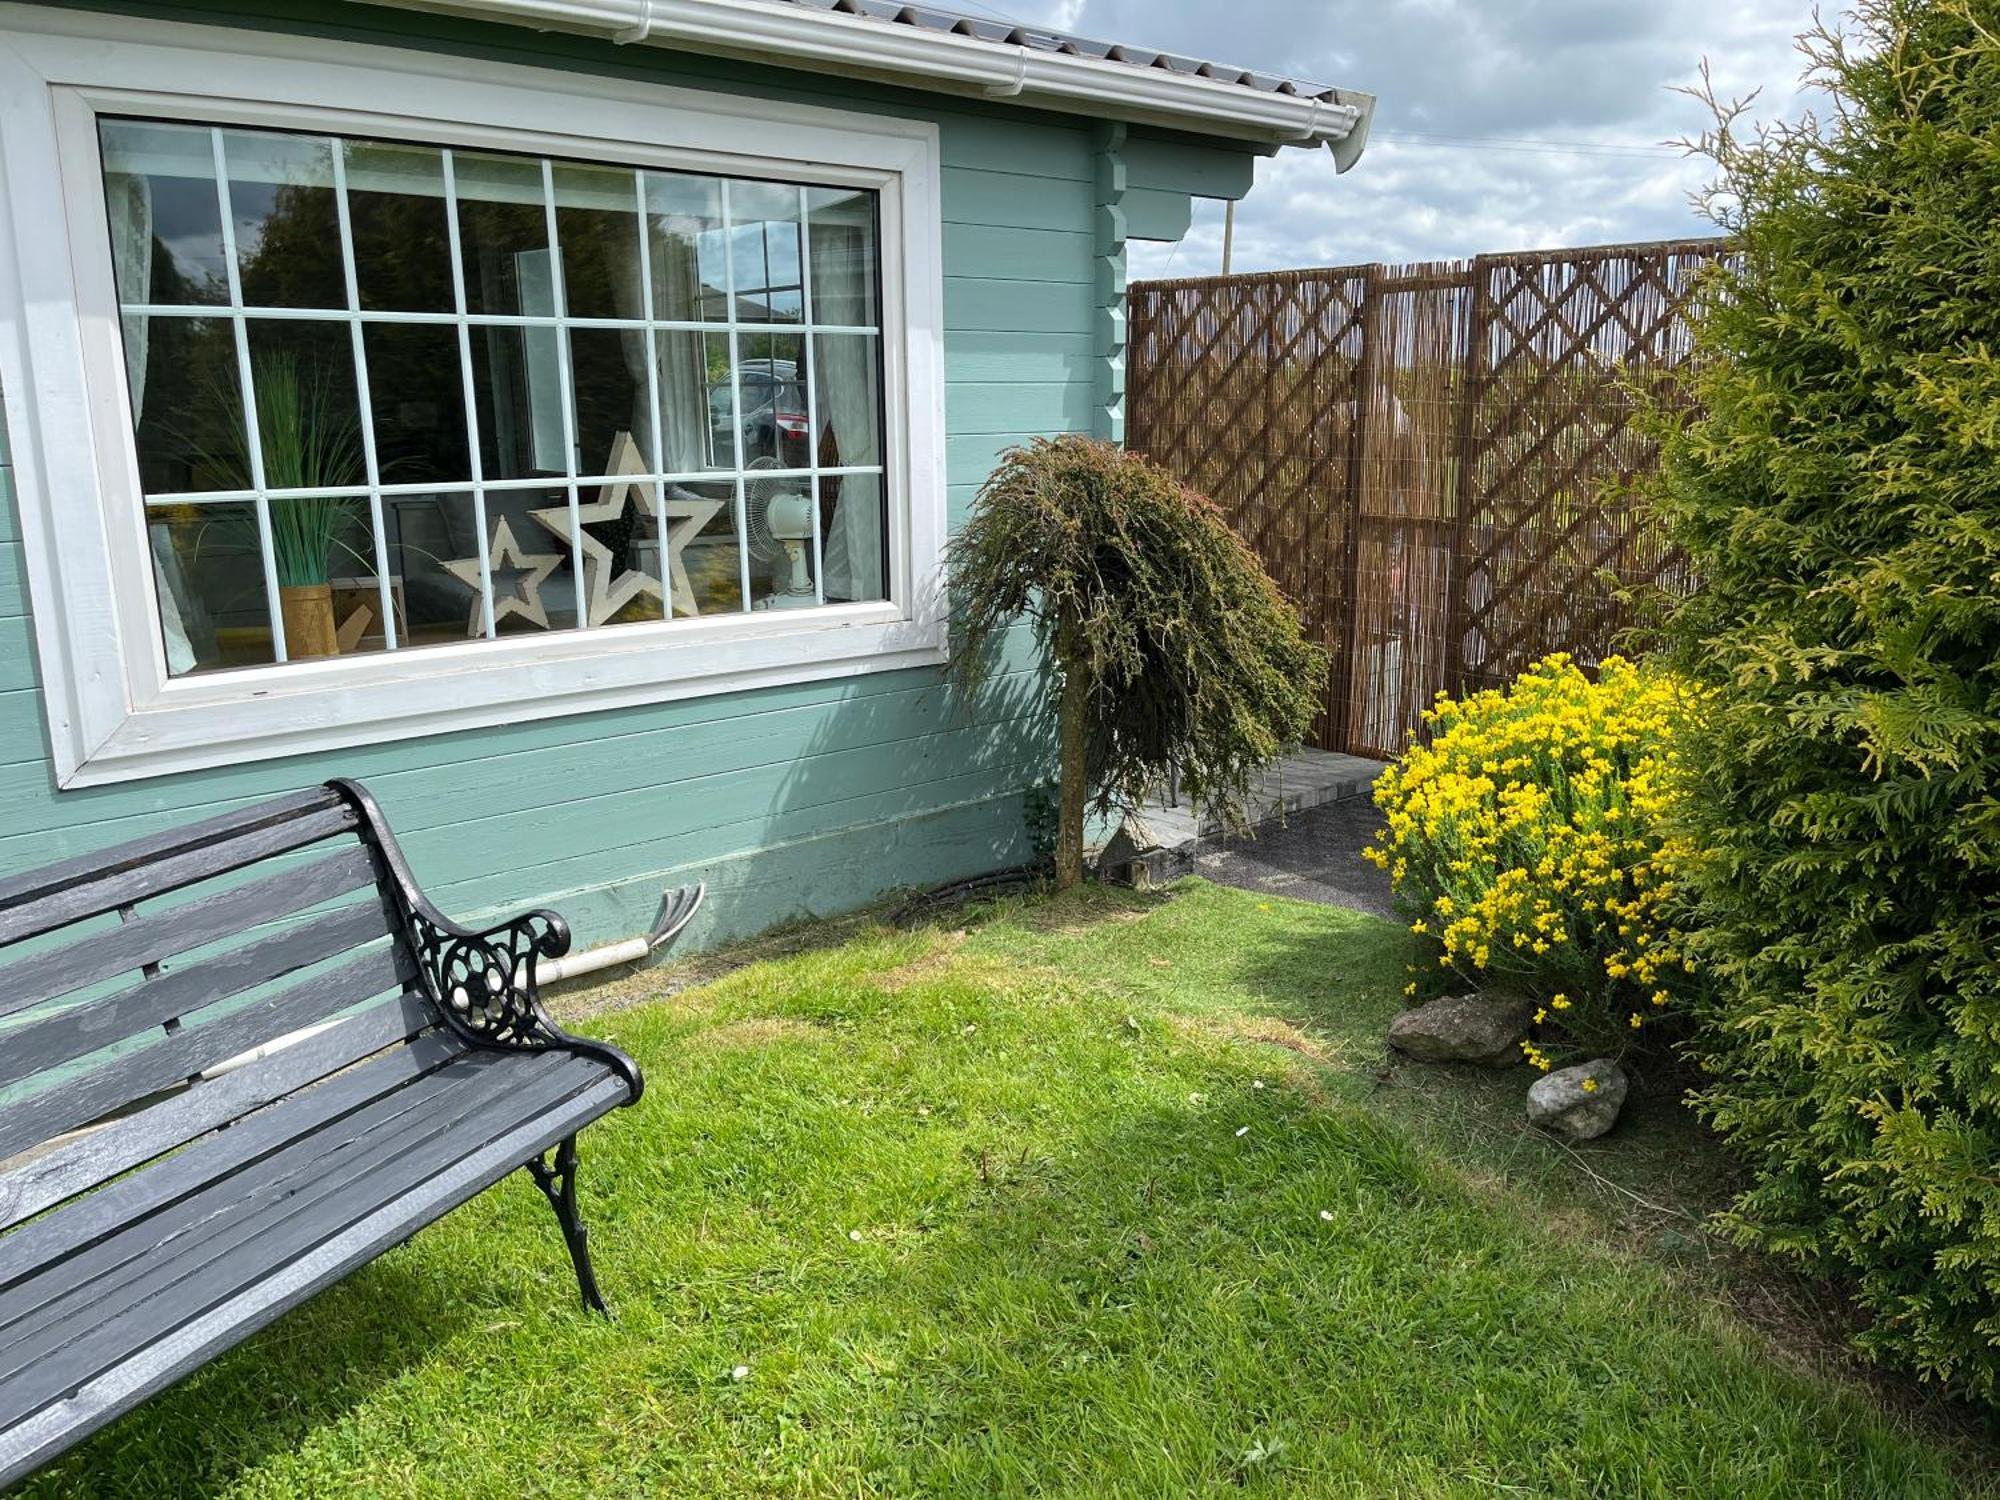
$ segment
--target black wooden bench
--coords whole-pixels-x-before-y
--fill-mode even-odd
[[[642,1092],[638,1067],[617,1048],[560,1031],[539,1004],[534,964],[569,949],[567,924],[543,910],[477,933],[450,921],[418,889],[378,806],[359,783],[339,781],[0,882],[0,1486],[15,1479],[524,1165],[554,1207],[586,1305],[603,1311],[576,1205],[577,1130]],[[683,923],[700,893],[678,902]]]

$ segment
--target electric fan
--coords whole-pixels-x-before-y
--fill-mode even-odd
[[[753,461],[744,483],[747,540],[750,555],[769,568],[773,592],[756,603],[757,608],[777,609],[810,606],[817,601],[808,568],[813,529],[809,483],[794,478],[754,477],[754,470],[781,468],[775,457],[765,456]]]

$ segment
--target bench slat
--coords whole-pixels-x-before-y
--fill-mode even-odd
[[[0,1230],[15,1225],[245,1115],[263,1103],[283,1096],[412,1036],[437,1022],[435,1012],[423,996],[404,993],[347,1018],[337,1025],[219,1077],[201,1080],[185,1090],[34,1156],[0,1176]]]
[[[518,1165],[608,1112],[627,1097],[624,1081],[609,1077],[542,1118],[527,1123],[445,1169],[271,1275],[251,1282],[240,1292],[41,1407],[25,1420],[0,1427],[0,1487],[21,1479],[154,1394],[197,1369],[515,1170]]]
[[[235,1121],[229,1129],[213,1133],[170,1158],[106,1187],[64,1211],[21,1226],[0,1242],[0,1292],[137,1221],[250,1166],[308,1134],[430,1072],[466,1051],[466,1044],[454,1034],[436,1030]]]
[[[374,882],[376,878],[370,852],[358,845],[247,885],[209,895],[172,908],[150,912],[87,942],[42,954],[31,955],[0,968],[0,1018],[27,1010],[80,988],[280,919]]]
[[[342,799],[327,786],[319,785],[55,863],[0,880],[0,909],[41,896],[49,891],[77,885],[210,843],[306,814],[341,805]]]
[[[575,1056],[541,1054],[534,1078],[524,1081],[516,1069],[486,1069],[482,1100],[444,1122],[439,1111],[421,1111],[409,1119],[407,1134],[395,1134],[354,1159],[315,1174],[313,1186],[265,1210],[284,1212],[272,1221],[257,1215],[223,1221],[201,1242],[148,1266],[148,1274],[128,1289],[131,1298],[116,1317],[52,1348],[39,1338],[30,1346],[37,1363],[30,1381],[0,1377],[0,1428],[10,1427],[57,1398],[323,1244],[528,1121],[537,1121],[606,1082],[603,1065]],[[17,1347],[6,1360],[13,1367],[31,1350]],[[609,1092],[606,1108],[624,1093],[621,1084]],[[335,1153],[343,1142],[327,1142]]]
[[[242,1222],[299,1194],[301,1199],[322,1186],[304,1175],[318,1171],[334,1142],[368,1142],[390,1138],[420,1110],[447,1118],[460,1096],[478,1100],[477,1084],[488,1067],[475,1055],[458,1068],[437,1068],[403,1079],[325,1125],[326,1137],[241,1162],[234,1173],[216,1179],[214,1191],[185,1195],[144,1218],[117,1225],[115,1234],[97,1234],[66,1257],[16,1279],[0,1296],[0,1378],[17,1363],[10,1356],[23,1339],[59,1320],[70,1337],[120,1311],[123,1286],[147,1275],[171,1256],[187,1252],[223,1221]]]
[[[137,1099],[180,1084],[205,1069],[283,1035],[403,985],[412,977],[398,944],[366,953],[269,997],[255,1001],[232,1015],[189,1028],[83,1075],[0,1108],[0,1158],[101,1117]]]
[[[74,880],[50,880],[50,871],[32,872],[9,883],[21,888],[15,898],[0,897],[0,945],[26,939],[250,865],[357,828],[357,815],[344,801],[326,807],[324,795],[279,817],[263,819],[225,837],[190,841],[184,829],[170,852],[143,859],[130,856],[131,846],[85,861],[70,861],[89,867]]]
[[[87,1056],[112,1043],[153,1031],[164,1041],[161,1025],[330,959],[395,931],[393,917],[385,912],[383,898],[372,894],[368,900],[306,919],[258,939],[0,1034],[0,1088]]]

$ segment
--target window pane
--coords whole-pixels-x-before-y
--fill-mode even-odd
[[[366,501],[356,502],[347,525],[330,554],[328,588],[339,653],[345,655],[384,650],[387,644],[378,571],[374,558],[372,528]],[[390,609],[395,613],[397,645],[408,645],[407,588],[393,565],[390,572]],[[275,507],[287,502],[272,502]]]
[[[351,338],[347,325],[304,320],[250,319],[247,324],[265,483],[270,490],[365,485],[366,475],[355,386]]]
[[[730,243],[738,321],[796,323],[803,320],[803,286],[801,252],[799,191],[797,186],[736,180],[729,184]]]
[[[485,636],[479,584],[480,553],[474,503],[471,492],[443,491],[433,494],[384,497],[384,525],[399,638],[406,647],[457,643]],[[521,546],[509,554],[518,561],[518,554],[542,554],[522,566],[531,573],[544,562],[554,565],[556,548],[546,536],[517,536]],[[542,598],[533,577],[511,579],[518,608],[533,608]],[[496,611],[504,606],[503,580],[496,578]],[[489,536],[497,521],[489,509]]]
[[[128,384],[137,411],[136,446],[141,485],[147,494],[246,489],[251,483],[241,416],[238,357],[232,324],[224,318],[175,317],[125,319]]]
[[[364,498],[317,496],[269,501],[274,562],[279,579],[280,609],[289,659],[295,660],[385,649],[368,504]]]
[[[815,399],[818,427],[816,450],[821,467],[880,464],[882,460],[880,396],[882,390],[878,338],[872,335],[821,334],[814,337],[815,367]]]
[[[530,634],[577,627],[580,590],[576,586],[571,543],[572,523],[567,488],[553,486],[528,490],[490,491],[485,496],[495,607],[496,634]],[[595,583],[598,576],[587,561],[587,583]],[[510,536],[518,548],[511,554],[505,545]],[[538,596],[539,612],[530,596],[531,589]],[[580,591],[587,603],[590,589]]]
[[[735,390],[732,384],[728,337],[723,334],[677,334],[670,337],[698,348],[700,364],[706,386],[707,431],[705,439],[707,458],[705,467],[728,469],[735,467],[737,435]],[[746,402],[754,397],[746,393]],[[701,468],[702,463],[689,468]]]
[[[742,561],[735,511],[735,482],[703,482],[668,486],[668,547],[675,616],[731,614],[743,610],[741,573]]]
[[[640,273],[637,202],[634,172],[621,169],[567,164],[555,166],[553,176],[557,209],[557,237],[561,249],[565,299],[568,317],[640,319],[644,312]]]
[[[538,160],[457,152],[454,163],[467,308],[472,313],[548,316],[555,312],[552,269],[548,246],[544,189]]]
[[[802,367],[806,343],[802,334],[738,334],[743,462],[796,469],[809,465],[808,412]]]
[[[211,133],[207,128],[105,119],[99,126],[118,297],[123,303],[224,304],[229,299]]]
[[[731,412],[727,387],[727,337],[685,331],[661,330],[653,335],[657,386],[662,412],[661,468],[666,472],[690,473],[732,462],[727,445]],[[714,343],[725,381],[719,393],[712,394],[708,344]],[[719,451],[714,445],[719,430],[725,443]]]
[[[251,504],[223,503],[209,505],[175,504],[148,509],[148,541],[154,572],[164,649],[170,676],[270,663],[275,660],[256,515]]]
[[[820,481],[826,599],[828,603],[885,600],[888,562],[885,495],[881,475],[823,476]]]
[[[470,331],[473,382],[483,476],[489,479],[523,478],[567,472],[567,443],[561,377],[561,333],[554,328],[474,327]]]
[[[650,172],[644,174],[648,217],[649,258],[653,282],[654,317],[664,321],[726,321],[725,264],[726,238],[723,227],[720,182],[717,178]]]
[[[766,477],[753,472],[745,476],[745,506],[753,609],[805,607],[817,603],[812,582],[813,534],[813,485],[810,477]]]
[[[266,133],[226,131],[224,141],[237,255],[245,305],[343,309],[347,306],[329,142],[324,139]]]
[[[879,322],[877,287],[879,276],[875,193],[849,188],[812,187],[807,189],[813,321],[819,324],[876,326]]]
[[[454,310],[441,154],[437,149],[375,142],[348,142],[345,166],[360,304],[363,309],[442,312]]]
[[[569,335],[576,416],[579,472],[589,474],[651,472],[655,447],[652,432],[651,397],[646,375],[648,339],[644,330],[572,329]]]
[[[471,476],[458,337],[455,328],[438,325],[369,324],[364,332],[380,478],[386,484],[467,482]]]
[[[658,621],[664,618],[663,565],[653,482],[635,476],[584,489],[579,498],[589,619],[594,626]],[[669,503],[669,529],[700,519],[685,506]]]

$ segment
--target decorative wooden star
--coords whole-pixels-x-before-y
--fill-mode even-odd
[[[565,559],[560,553],[534,554],[522,552],[506,519],[503,515],[497,522],[488,552],[495,624],[516,614],[545,629],[550,625],[540,594],[540,586]],[[484,634],[480,590],[480,563],[478,557],[444,562],[445,569],[474,590],[467,635],[478,636]]]
[[[662,598],[662,580],[642,567],[631,566],[633,536],[657,531],[648,466],[628,431],[617,434],[605,473],[614,477],[600,488],[596,502],[577,506],[578,544],[585,571],[591,624],[605,624],[638,597]],[[674,614],[699,614],[682,555],[684,548],[726,504],[675,488],[668,491],[665,507],[668,524],[665,548]],[[571,535],[571,510],[566,504],[532,511],[534,518],[567,544]]]
[[[674,611],[678,615],[696,616],[700,611],[685,567],[684,549],[729,502],[701,496],[673,486],[667,490],[665,509],[669,524],[665,545]]]

